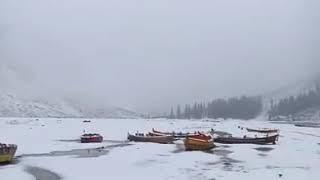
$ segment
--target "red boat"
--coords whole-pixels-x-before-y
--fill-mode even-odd
[[[99,134],[83,134],[81,137],[81,143],[101,143],[103,140],[103,136],[102,136]]]

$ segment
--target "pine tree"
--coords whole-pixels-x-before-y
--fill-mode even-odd
[[[178,119],[182,119],[181,110],[180,105],[178,105],[177,108],[176,118]]]
[[[170,111],[169,119],[174,119],[175,117],[174,112],[172,107],[171,109],[171,113]]]

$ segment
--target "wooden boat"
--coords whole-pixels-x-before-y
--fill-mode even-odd
[[[0,163],[8,163],[12,161],[16,152],[17,148],[17,145],[11,144],[1,144],[0,142]]]
[[[276,144],[276,141],[278,141],[279,135],[280,134],[275,134],[275,135],[263,137],[256,137],[254,138],[250,137],[246,137],[244,136],[243,138],[239,137],[231,137],[233,136],[227,137],[218,137],[214,138],[214,141],[218,143],[227,144]]]
[[[102,136],[99,134],[83,134],[81,137],[81,143],[101,143],[103,140],[103,136]]]
[[[151,130],[153,131],[148,134],[152,135],[156,135],[154,136],[161,135],[165,135],[174,136],[176,138],[186,138],[187,136],[194,135],[198,135],[198,133],[197,132],[191,133],[174,132],[164,132],[158,131],[154,129]]]
[[[209,150],[215,147],[214,143],[214,139],[210,136],[208,136],[203,134],[199,134],[197,135],[187,136],[185,140],[184,141],[185,149],[188,151],[199,150],[206,151],[204,150]]]
[[[277,129],[270,129],[266,128],[262,129],[256,129],[246,128],[248,132],[252,132],[265,133],[277,133],[280,131]]]
[[[320,124],[318,123],[304,122],[299,123],[293,124],[297,127],[301,127],[316,128],[320,128]]]
[[[137,133],[134,135],[128,133],[128,137],[127,137],[129,141],[142,142],[151,142],[155,143],[166,144],[173,143],[174,139],[175,140],[174,136],[166,135],[157,135],[157,136],[146,134],[148,135],[146,135],[142,133]]]

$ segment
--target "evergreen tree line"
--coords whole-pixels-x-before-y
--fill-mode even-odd
[[[212,101],[208,103],[197,103],[197,102],[192,105],[188,104],[185,105],[183,111],[180,105],[178,105],[175,111],[173,107],[168,118],[175,119],[193,119],[212,118],[216,119],[218,118],[229,119],[227,118],[240,119],[251,119],[257,117],[261,112],[263,107],[262,100],[261,96],[255,96],[251,97],[243,96],[239,98],[237,97],[226,99],[217,99]]]
[[[271,107],[269,113],[269,118],[273,118],[279,116],[289,116],[300,112],[309,108],[317,107],[320,106],[320,87],[316,85],[316,88],[305,93],[301,93],[300,95],[296,96],[292,96],[285,98],[282,99],[275,103],[272,99],[271,101]]]

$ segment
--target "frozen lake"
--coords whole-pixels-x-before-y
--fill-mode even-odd
[[[276,124],[258,120],[245,121],[233,120],[212,121],[208,120],[175,120],[157,119],[153,120],[141,119],[95,119],[88,123],[83,123],[83,119],[38,119],[0,118],[0,142],[18,144],[17,159],[13,164],[0,166],[0,180],[27,180],[40,179],[55,180],[59,179],[74,180],[138,179],[143,180],[151,179],[156,180],[197,180],[244,179],[248,180],[253,179],[265,180],[278,179],[298,180],[305,179],[320,179],[320,128],[297,127],[291,124]],[[279,142],[275,145],[226,145],[216,144],[217,148],[209,152],[184,152],[182,141],[178,141],[174,144],[164,145],[148,143],[135,143],[126,141],[127,132],[147,132],[154,128],[169,131],[195,131],[200,130],[207,131],[212,128],[218,131],[223,131],[231,133],[235,136],[254,135],[238,128],[238,126],[255,128],[264,127],[277,128],[281,130]],[[100,133],[106,139],[102,144],[82,144],[77,141],[84,130],[88,132]]]

